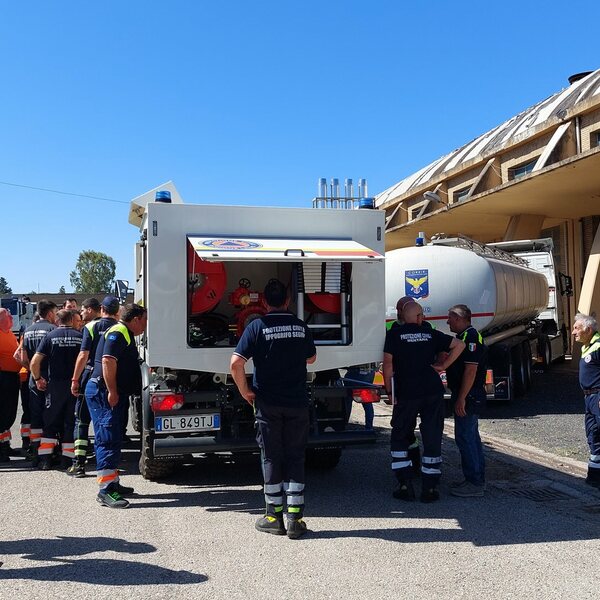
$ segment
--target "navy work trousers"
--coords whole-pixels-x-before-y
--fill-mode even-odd
[[[599,404],[600,398],[600,393],[598,393],[585,395],[585,411],[584,415],[585,429],[587,440],[590,450],[590,455],[600,455],[600,408]]]
[[[96,467],[99,474],[99,483],[103,485],[102,474],[114,471],[116,475],[121,456],[122,440],[122,408],[121,403],[125,401],[127,397],[120,397],[118,404],[112,409],[108,403],[108,393],[104,386],[100,387],[96,379],[90,379],[86,387],[85,395],[94,428],[96,459]],[[110,482],[113,479],[105,479]]]
[[[31,378],[30,377],[29,386],[29,405],[31,428],[33,429],[40,430],[40,434],[43,427],[43,415],[46,402],[46,395],[44,391],[39,391]]]
[[[438,485],[441,475],[441,448],[444,419],[444,411],[443,396],[441,393],[418,398],[399,397],[393,408],[391,442],[392,469],[399,482],[413,478],[413,468],[412,461],[409,455],[409,448],[414,442],[414,429],[417,416],[421,417],[420,429],[423,446],[423,452],[421,468],[421,475],[423,486],[427,488],[434,488]]]
[[[18,372],[4,371],[0,371],[0,433],[9,432],[16,418],[18,404],[20,380]]]
[[[272,406],[258,400],[256,404],[257,441],[261,450],[263,476],[265,484],[265,496],[268,513],[274,507],[283,505],[282,496],[283,492],[287,494],[288,513],[294,513],[298,518],[302,517],[304,506],[305,460],[305,451],[309,429],[309,406],[292,407]]]
[[[60,436],[62,443],[73,443],[74,414],[75,398],[71,393],[70,388],[71,380],[60,380],[56,381],[51,379],[48,383],[45,398],[46,403],[43,415],[43,437],[55,439]]]

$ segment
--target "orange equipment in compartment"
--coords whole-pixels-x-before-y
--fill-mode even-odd
[[[237,322],[236,335],[241,336],[245,328],[253,318],[266,314],[267,310],[262,293],[250,291],[251,284],[250,280],[246,278],[241,278],[238,283],[238,287],[230,294],[229,301],[234,307],[242,309],[234,316]]]
[[[226,288],[227,281],[225,268],[222,262],[211,262],[200,259],[197,255],[192,245],[188,243],[188,292],[191,296],[190,303],[191,314],[199,314],[207,312],[215,308],[222,298]]]
[[[312,310],[311,312],[320,312],[338,314],[341,312],[341,299],[339,293],[328,293],[318,292],[316,293],[307,293],[306,296],[314,306],[316,310]]]

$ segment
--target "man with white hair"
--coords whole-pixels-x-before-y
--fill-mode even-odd
[[[582,344],[581,357],[579,367],[579,382],[584,394],[585,406],[584,420],[587,439],[590,450],[586,483],[600,489],[600,353],[600,335],[597,321],[594,317],[578,313],[575,317],[572,333],[576,341]]]

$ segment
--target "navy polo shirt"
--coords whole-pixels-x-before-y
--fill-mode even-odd
[[[40,342],[36,352],[45,356],[45,361],[48,366],[48,378],[52,381],[70,381],[72,377],[76,360],[80,350],[82,337],[82,333],[71,327],[67,327],[61,326],[49,332]]]
[[[396,396],[407,398],[417,398],[444,393],[444,387],[439,374],[432,367],[436,360],[437,355],[441,352],[448,352],[453,339],[452,337],[430,327],[413,324],[403,324],[389,330],[386,335],[384,352],[392,355],[395,389]]]
[[[23,342],[23,346],[26,352],[28,359],[31,361],[40,343],[50,331],[56,329],[55,325],[44,319],[42,319],[27,328],[24,333]],[[48,369],[46,361],[43,361],[41,367],[40,375],[46,379],[48,378]]]
[[[116,319],[107,317],[103,317],[86,324],[83,330],[83,335],[81,347],[81,351],[85,351],[89,352],[87,363],[87,366],[93,367],[95,359],[95,352],[103,333],[109,329],[113,325],[117,323]]]
[[[98,378],[102,376],[102,358],[107,355],[117,360],[117,388],[119,395],[126,395],[140,393],[141,389],[141,372],[139,362],[139,357],[133,333],[128,330],[130,340],[129,344],[121,331],[112,327],[101,335],[95,354],[94,369],[92,373],[92,378]]]
[[[592,338],[589,345],[582,347],[582,353],[579,365],[579,382],[582,389],[587,390],[600,388],[600,333],[596,332]]]
[[[252,321],[246,328],[233,353],[247,360],[253,359],[254,365],[253,387],[259,401],[276,406],[300,406],[308,403],[306,379],[307,374],[306,361],[317,353],[311,333],[306,324],[291,313],[283,311],[269,313]]]
[[[446,371],[448,386],[452,392],[459,392],[465,365],[468,364],[477,364],[477,370],[474,382],[472,388],[482,389],[485,385],[486,377],[487,349],[479,333],[474,327],[470,326],[464,331],[456,335],[458,339],[464,342],[466,347],[456,360]]]

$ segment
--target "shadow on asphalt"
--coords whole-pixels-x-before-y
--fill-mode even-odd
[[[177,571],[151,564],[136,561],[96,558],[83,559],[74,557],[101,552],[117,552],[125,554],[140,554],[156,552],[156,548],[150,544],[114,538],[100,537],[85,538],[62,537],[51,539],[32,539],[0,542],[0,555],[22,555],[23,559],[52,562],[57,564],[12,569],[0,568],[0,579],[25,579],[41,581],[67,581],[101,585],[122,586],[126,585],[185,584],[201,583],[207,581],[207,576],[186,571]]]
[[[459,457],[452,439],[444,439],[444,475],[441,487],[442,500],[434,504],[406,503],[390,496],[395,484],[389,469],[388,430],[379,429],[379,442],[375,447],[346,449],[338,468],[326,471],[307,469],[307,522],[316,517],[353,519],[357,528],[313,531],[306,539],[330,539],[348,537],[365,537],[406,543],[443,542],[469,542],[477,546],[510,545],[596,539],[600,537],[600,492],[585,485],[581,479],[487,447],[488,489],[484,498],[461,499],[450,496],[447,489],[448,481],[459,479]],[[235,458],[213,456],[193,465],[184,466],[168,480],[155,484],[157,493],[141,495],[134,499],[130,509],[197,507],[209,512],[234,512],[248,514],[248,527],[252,527],[254,515],[263,514],[262,480],[258,456],[243,456]],[[390,526],[380,528],[361,528],[360,524],[374,519],[386,519]],[[414,519],[440,520],[440,528],[415,527]],[[421,488],[416,481],[417,494]],[[408,518],[411,526],[404,526]]]

